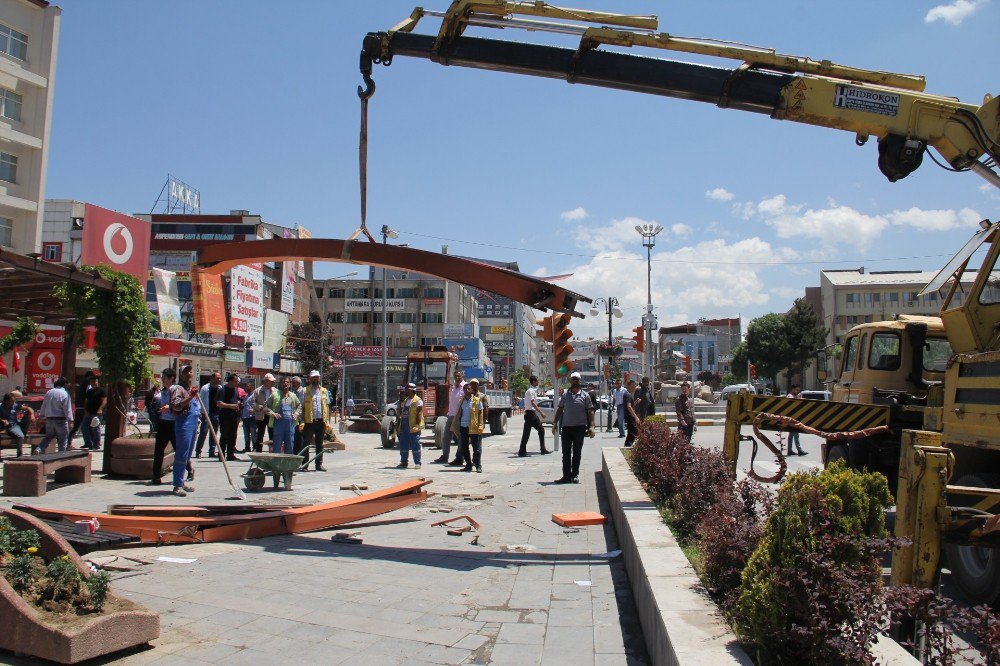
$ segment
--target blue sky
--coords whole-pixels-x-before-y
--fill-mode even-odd
[[[387,223],[412,247],[518,262],[523,271],[543,276],[573,272],[566,285],[590,297],[618,297],[626,312],[615,331],[637,326],[646,297],[645,253],[634,224],[651,221],[665,226],[653,254],[653,300],[662,326],[706,317],[753,316],[787,309],[806,286],[817,285],[821,268],[936,269],[971,235],[979,218],[997,219],[998,193],[975,175],[947,173],[929,161],[903,181],[891,184],[878,172],[875,141],[859,149],[852,135],[698,103],[566,84],[562,82],[437,65],[400,57],[389,68],[377,66],[369,120],[368,223],[374,230]],[[150,211],[169,172],[201,190],[203,213],[246,208],[279,225],[303,224],[318,237],[346,238],[359,224],[357,59],[365,33],[388,29],[409,15],[415,4],[393,0],[328,2],[64,0],[47,197],[73,198],[132,213]],[[676,35],[726,39],[863,68],[926,75],[928,91],[976,104],[995,89],[1000,56],[994,46],[1000,0],[795,2],[600,2],[576,0],[567,6],[660,16],[660,30]],[[570,37],[479,29],[468,34],[571,46]],[[600,334],[606,323],[590,318],[573,326],[577,334]],[[338,264],[317,265],[317,277],[341,274]],[[417,32],[437,32],[437,19],[426,19]],[[692,60],[681,54],[643,52],[651,57]],[[426,9],[446,10],[448,1],[424,2]],[[728,61],[700,60],[729,68]]]

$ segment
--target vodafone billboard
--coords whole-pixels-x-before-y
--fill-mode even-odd
[[[86,265],[106,265],[115,270],[133,275],[143,287],[147,282],[150,235],[150,225],[144,221],[91,204],[86,204],[84,217],[81,262]]]

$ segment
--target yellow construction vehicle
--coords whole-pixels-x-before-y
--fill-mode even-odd
[[[442,64],[560,79],[568,82],[706,102],[720,107],[766,114],[770,117],[852,132],[858,146],[877,138],[879,170],[892,182],[919,168],[925,154],[946,169],[973,172],[1000,188],[994,167],[1000,153],[1000,99],[987,95],[980,106],[924,92],[924,77],[860,69],[713,39],[684,38],[657,31],[657,18],[553,7],[542,2],[507,2],[499,0],[455,0],[444,13],[418,8],[395,28],[365,36],[361,53],[362,147],[366,134],[367,102],[374,92],[373,64],[390,65],[395,57],[416,57]],[[896,535],[912,539],[913,545],[894,553],[892,582],[931,586],[937,578],[941,544],[947,540],[949,561],[959,587],[974,602],[1000,603],[1000,549],[995,549],[1000,523],[994,507],[1000,502],[1000,277],[996,261],[1000,246],[998,226],[984,221],[982,230],[929,289],[940,289],[984,242],[991,247],[972,291],[960,307],[949,307],[959,280],[954,279],[939,323],[906,319],[872,326],[866,333],[857,328],[855,365],[863,353],[870,385],[860,380],[856,364],[841,393],[847,402],[826,402],[741,394],[729,397],[725,449],[734,467],[741,440],[739,425],[753,423],[756,430],[794,427],[825,435],[828,458],[843,457],[857,465],[885,470],[898,485]],[[469,26],[547,31],[579,37],[574,48],[465,36]],[[600,49],[604,45],[629,48],[642,47],[739,60],[741,64],[731,69]],[[413,32],[424,17],[441,17],[438,33],[426,35]],[[940,340],[942,331],[951,347],[950,353]],[[948,356],[941,379],[941,356]]]

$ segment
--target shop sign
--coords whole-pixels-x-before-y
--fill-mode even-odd
[[[353,299],[348,298],[344,302],[344,310],[348,312],[365,312],[373,310],[381,312],[383,299],[369,299],[365,298]],[[403,312],[405,308],[406,299],[398,298],[385,299],[385,308],[387,312]]]
[[[514,327],[509,325],[507,326],[491,326],[489,332],[492,334],[514,334]]]
[[[198,345],[186,343],[182,343],[181,346],[180,353],[186,355],[208,358],[217,358],[219,355],[219,350],[211,347],[203,347]]]
[[[339,356],[350,358],[381,358],[383,348],[379,346],[351,345],[339,346],[335,348],[335,353]],[[391,350],[386,348],[386,356],[391,355]]]
[[[52,388],[55,380],[60,376],[62,361],[62,349],[36,349],[31,352],[27,364],[26,381],[28,392],[43,392]]]
[[[248,338],[253,348],[261,348],[264,343],[264,332],[265,308],[263,302],[263,276],[261,264],[234,266],[230,272],[230,311],[231,329],[230,333]]]
[[[454,324],[445,323],[443,326],[443,338],[471,338],[475,336],[474,331],[474,324],[470,323]]]
[[[224,350],[224,361],[232,363],[241,363],[245,361],[245,352],[241,351],[233,350]]]
[[[273,370],[277,370],[279,366],[279,354],[274,352],[267,352],[256,350],[250,350],[246,352],[245,361],[248,368],[252,368]]]
[[[150,338],[148,348],[148,354],[155,356],[177,356],[181,353],[182,347],[182,341],[177,339],[157,338]]]
[[[228,334],[223,335],[224,343],[226,347],[245,349],[246,338],[244,336]]]
[[[441,305],[445,302],[443,298],[426,298],[422,301],[427,305]]]

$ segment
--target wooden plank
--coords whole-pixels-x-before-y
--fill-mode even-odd
[[[606,523],[606,518],[602,514],[594,512],[577,512],[571,513],[552,514],[552,521],[561,526],[566,527],[576,527],[594,525],[602,525]]]

